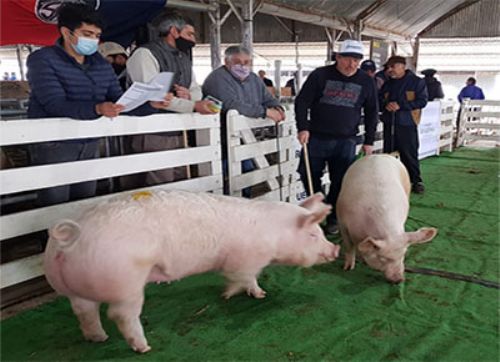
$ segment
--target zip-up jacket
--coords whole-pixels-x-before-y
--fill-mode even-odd
[[[403,126],[411,126],[420,124],[421,113],[421,109],[425,107],[428,101],[428,94],[426,85],[424,79],[417,76],[410,70],[406,70],[405,75],[400,79],[394,79],[392,78],[385,82],[380,92],[380,105],[383,112],[382,119],[385,122],[392,122],[392,117],[395,117],[395,124]],[[384,107],[390,102],[397,102],[400,108],[397,112],[389,112]]]

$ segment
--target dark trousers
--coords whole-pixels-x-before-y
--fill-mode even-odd
[[[99,153],[99,140],[87,142],[46,142],[38,144],[34,144],[29,147],[30,154],[31,166],[40,165],[90,159],[94,159],[98,157]],[[53,187],[42,189],[38,191],[37,206],[47,206],[65,202],[72,200],[95,196],[96,192],[97,181],[89,181],[73,184]]]
[[[321,179],[326,164],[328,168],[330,180],[330,189],[325,202],[333,206],[332,212],[327,219],[328,223],[336,222],[336,214],[335,207],[340,191],[342,181],[345,174],[350,165],[355,161],[355,154],[356,144],[355,139],[320,139],[311,135],[308,145],[309,160],[311,171],[313,193],[322,192]],[[309,189],[304,158],[304,153],[302,150],[298,171],[307,193],[309,196]]]
[[[224,179],[223,192],[225,195],[229,195],[229,185],[228,178],[229,176],[227,159],[223,159],[222,161],[223,177]],[[252,159],[248,159],[241,162],[242,173],[250,172],[255,170],[255,166]],[[247,198],[251,198],[251,187],[247,187],[242,190],[242,197]]]
[[[422,181],[420,174],[420,169],[418,157],[419,140],[418,135],[418,130],[416,125],[406,126],[394,125],[394,136],[392,136],[391,126],[392,128],[391,122],[384,122],[384,152],[389,153],[395,151],[399,151],[401,161],[405,166],[409,172],[411,183],[414,184]]]

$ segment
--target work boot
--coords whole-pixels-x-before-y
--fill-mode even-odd
[[[413,193],[418,194],[423,194],[425,192],[425,188],[423,183],[422,182],[418,182],[413,184],[412,189]]]

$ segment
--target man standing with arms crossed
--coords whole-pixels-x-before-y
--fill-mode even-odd
[[[363,47],[361,42],[353,40],[344,40],[336,57],[336,62],[332,65],[319,68],[310,74],[295,101],[295,109],[298,132],[298,140],[304,147],[308,147],[312,178],[313,192],[321,192],[321,178],[326,163],[328,167],[331,183],[329,192],[326,198],[326,202],[334,207],[332,212],[327,219],[326,232],[330,234],[338,233],[335,205],[340,191],[342,180],[348,168],[355,161],[356,137],[361,117],[361,108],[364,110],[365,135],[363,147],[364,153],[368,155],[372,153],[375,132],[378,119],[378,102],[376,86],[372,78],[358,67],[363,56]],[[302,152],[298,171],[304,184],[304,188],[309,192],[304,156]]]

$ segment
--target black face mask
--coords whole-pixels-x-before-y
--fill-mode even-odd
[[[175,39],[176,48],[178,49],[178,50],[183,52],[189,54],[190,50],[195,46],[195,42],[188,40],[182,37],[179,37]]]
[[[114,63],[113,62],[112,66],[116,75],[120,75],[126,68],[126,66],[124,65],[122,65]]]

